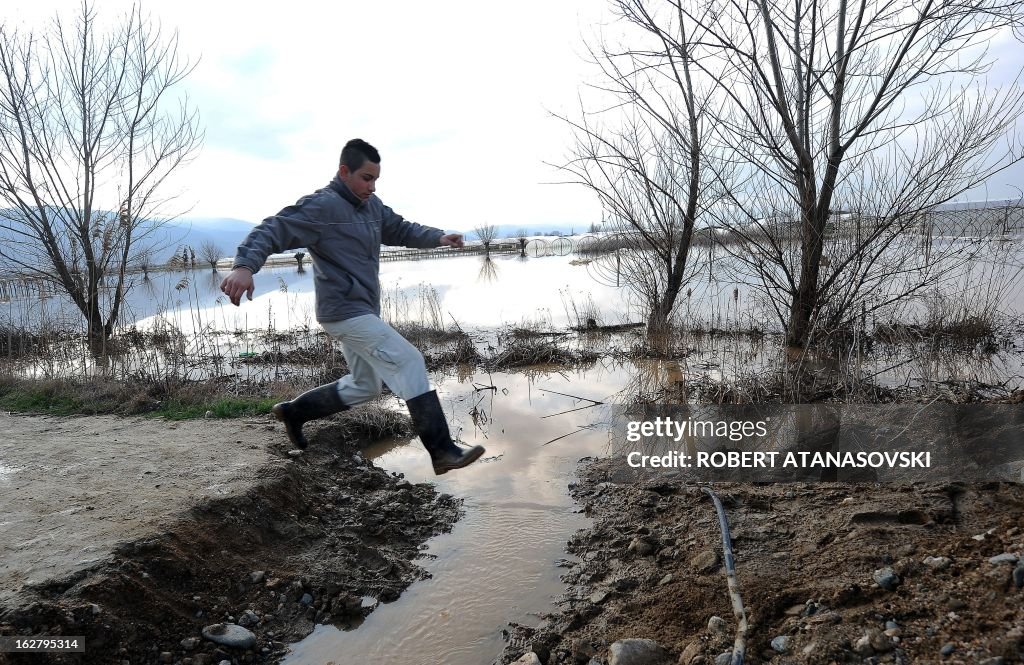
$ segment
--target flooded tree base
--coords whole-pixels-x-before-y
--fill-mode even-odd
[[[213,447],[230,448],[224,460],[251,456],[249,479],[221,486],[210,469],[188,467],[194,462],[168,449],[141,425],[120,445],[147,449],[142,452],[120,451],[107,462],[99,463],[89,484],[59,491],[73,480],[44,474],[57,450],[31,464],[31,455],[16,464],[11,483],[17,491],[5,493],[3,514],[27,519],[26,505],[42,511],[36,518],[37,528],[70,529],[76,542],[55,565],[63,574],[31,581],[17,570],[28,570],[52,546],[25,538],[7,541],[0,611],[0,636],[84,635],[85,654],[1,654],[0,663],[178,663],[196,665],[222,662],[271,663],[281,660],[287,644],[306,637],[319,623],[354,628],[380,603],[394,601],[410,583],[426,575],[414,562],[424,540],[450,529],[459,516],[460,502],[426,484],[414,485],[361,459],[354,443],[339,444],[335,423],[309,427],[312,446],[301,455],[289,454],[273,424],[259,421],[253,427],[196,421],[197,430],[177,431],[162,422],[164,438],[182,440],[203,459],[219,453]],[[203,637],[203,629],[218,623],[236,624],[251,632],[255,642],[250,648],[223,647]],[[96,418],[58,419],[34,417],[30,431],[67,427],[88,430]],[[193,502],[170,496],[176,488],[198,493],[212,481],[230,495]],[[89,487],[129,485],[130,505],[97,491],[97,505],[88,504]],[[95,520],[70,517],[69,527],[54,521],[80,510],[87,514],[114,511]],[[93,551],[95,562],[85,565],[79,560],[83,551]],[[152,481],[132,485],[137,474]],[[128,529],[142,523],[143,536]],[[118,446],[107,438],[96,446]],[[16,432],[9,444],[18,445]]]
[[[1024,485],[1002,483],[893,485],[828,483],[804,484],[719,483],[713,488],[724,502],[730,526],[740,593],[748,622],[745,663],[1011,663],[1024,659],[1024,563],[1018,563],[1024,546]],[[536,627],[512,625],[500,664],[512,663],[532,650],[542,663],[608,663],[613,642],[631,639],[655,640],[663,656],[641,661],[649,665],[730,662],[721,655],[732,650],[738,623],[731,606],[722,559],[722,536],[713,503],[697,484],[678,480],[617,483],[610,460],[591,460],[572,489],[574,498],[594,521],[594,528],[578,533],[569,543],[569,552],[579,560],[566,563],[569,588],[560,601],[561,608]]]

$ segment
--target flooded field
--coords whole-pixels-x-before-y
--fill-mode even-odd
[[[53,591],[53,613],[85,601],[105,608],[99,617],[130,637],[124,652],[155,663],[151,641],[179,659],[194,655],[176,646],[210,621],[245,618],[261,645],[249,662],[479,665],[512,662],[530,640],[558,662],[588,662],[589,654],[606,654],[620,614],[676,652],[722,648],[721,639],[700,636],[711,609],[726,615],[709,591],[720,581],[692,562],[707,558],[709,515],[690,475],[624,469],[623,416],[650,421],[658,407],[767,408],[778,424],[759,450],[774,451],[809,441],[823,450],[881,440],[904,447],[955,441],[969,458],[937,457],[951,474],[973,471],[990,480],[1017,480],[1024,471],[1019,405],[986,405],[986,420],[964,402],[1018,399],[1024,380],[1024,289],[1019,288],[1024,249],[1003,242],[934,291],[912,299],[887,318],[872,317],[832,347],[791,357],[758,289],[719,259],[693,280],[677,309],[678,334],[662,339],[645,334],[642,311],[592,258],[577,256],[470,256],[382,264],[382,316],[421,346],[454,433],[464,444],[486,446],[488,454],[468,471],[434,477],[419,441],[389,435],[355,455],[353,438],[336,433],[337,421],[320,422],[306,455],[288,450],[279,428],[262,415],[245,424],[265,431],[275,468],[250,496],[226,498],[200,517],[190,516],[137,552],[124,549],[96,579]],[[139,387],[143,413],[174,397],[150,389],[177,383],[210,388],[195,399],[202,405],[253,386],[261,398],[268,384],[287,394],[345,373],[340,347],[321,332],[313,317],[312,271],[289,265],[259,272],[254,300],[235,309],[219,293],[223,272],[156,273],[130,292],[130,318],[105,359],[90,357],[72,335],[78,316],[56,297],[17,297],[0,304],[0,318],[9,331],[4,370],[19,378],[100,377]],[[777,532],[762,527],[764,506],[789,505],[797,493],[826,514],[840,494],[848,512],[861,500],[867,527],[845,533],[841,518],[831,520],[842,548],[830,565],[845,566],[842,584],[855,586],[863,567],[890,563],[878,544],[910,537],[923,554],[947,551],[928,525],[945,524],[945,511],[898,511],[902,489],[834,489],[803,481],[876,483],[881,476],[793,478],[796,489],[735,490],[742,537],[770,554],[773,566],[791,556],[784,534],[801,533],[798,550],[820,568],[814,525],[789,513]],[[768,613],[798,601],[831,602],[833,581],[795,571],[781,589],[759,589],[754,605]],[[991,496],[971,497],[981,508],[949,537],[969,540],[976,530],[1002,528],[1020,516],[1012,506],[990,516],[984,507]],[[995,329],[975,338],[935,330],[937,315],[991,313]],[[691,439],[636,448],[648,456],[698,450],[703,442]],[[671,630],[659,616],[632,616],[648,596],[665,612],[685,614]],[[803,416],[782,411],[804,399],[824,408]],[[24,469],[0,463],[0,487],[8,486]],[[925,409],[935,400],[968,409],[935,414]],[[393,396],[381,402],[391,417],[404,411]],[[872,413],[842,411],[857,402],[880,406]],[[15,615],[25,622],[58,621],[44,614]],[[214,661],[230,653],[207,644],[204,653]],[[661,548],[639,555],[637,543],[649,540]],[[224,536],[224,519],[248,525]],[[267,569],[266,585],[243,581]],[[987,442],[996,442],[990,459],[977,456]],[[902,532],[881,536],[890,517]],[[782,631],[783,618],[768,616],[772,630]],[[1016,532],[1007,526],[1006,547],[1015,547]],[[755,634],[763,648],[775,634]],[[758,566],[741,549],[743,566]],[[1016,494],[995,497],[1015,506]],[[150,623],[138,629],[136,610]],[[936,484],[931,494],[955,493]],[[162,623],[174,606],[173,627]],[[601,616],[603,603],[617,611]],[[934,428],[915,426],[924,417]]]
[[[145,281],[136,275],[121,326],[124,341],[100,367],[77,344],[50,343],[50,354],[26,354],[22,362],[11,356],[17,349],[17,339],[6,346],[13,368],[20,374],[45,377],[97,372],[121,376],[168,376],[188,380],[229,376],[258,381],[315,375],[314,370],[289,363],[296,355],[333,362],[340,349],[322,334],[313,314],[312,270],[288,266],[263,269],[256,277],[255,299],[233,308],[218,290],[224,271],[158,272]],[[585,257],[570,253],[564,256],[472,255],[450,258],[382,263],[382,317],[397,326],[411,326],[430,331],[464,331],[470,335],[480,356],[485,358],[500,349],[500,331],[517,328],[550,334],[550,343],[612,355],[650,345],[641,332],[623,325],[647,320],[642,307],[615,280],[613,256]],[[1024,341],[1024,242],[991,242],[979,248],[964,240],[976,258],[952,271],[937,289],[925,290],[895,307],[866,315],[840,352],[858,375],[885,386],[912,386],[949,381],[1001,385],[1021,382]],[[744,379],[777,363],[782,325],[769,314],[762,289],[736,266],[700,247],[692,263],[703,266],[677,304],[675,321],[682,333],[673,352],[688,375],[702,372],[714,380]],[[64,341],[80,324],[77,312],[59,297],[13,297],[0,304],[0,327],[20,331],[42,330]],[[956,344],[956,327],[984,320],[997,327],[993,334]],[[570,329],[600,331],[619,326],[619,334],[563,335]],[[952,332],[932,337],[926,332],[945,328]]]

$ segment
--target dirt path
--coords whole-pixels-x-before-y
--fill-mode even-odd
[[[109,556],[118,543],[129,542],[150,534],[204,500],[244,494],[257,482],[257,472],[272,462],[268,447],[281,441],[269,422],[191,421],[172,423],[152,418],[80,417],[64,418],[0,414],[0,525],[4,534],[0,544],[0,605],[11,605],[19,593],[43,582],[73,576]]]
[[[161,420],[102,417],[55,418],[2,415],[0,419],[0,513],[4,538],[0,542],[0,636],[84,635],[87,652],[67,655],[0,654],[0,663],[177,663],[199,665],[222,662],[271,663],[279,661],[289,643],[307,636],[318,623],[354,627],[381,602],[390,602],[424,573],[414,562],[425,539],[449,529],[459,515],[461,503],[426,484],[412,484],[361,459],[358,440],[339,436],[338,422],[322,421],[307,427],[312,446],[301,455],[289,450],[280,427],[271,420],[166,422]],[[222,623],[244,627],[251,643],[237,648],[204,638],[203,629]]]

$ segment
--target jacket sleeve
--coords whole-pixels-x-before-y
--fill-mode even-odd
[[[305,199],[282,210],[276,215],[267,218],[252,230],[238,247],[232,268],[244,267],[255,273],[262,267],[269,255],[292,249],[307,247],[317,244],[323,226],[318,222],[317,207],[315,200]]]
[[[432,248],[440,246],[440,239],[444,234],[443,230],[407,221],[387,206],[383,206],[382,227],[382,242],[388,245],[415,248]]]

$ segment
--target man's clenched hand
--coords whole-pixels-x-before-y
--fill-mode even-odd
[[[439,239],[442,246],[460,248],[464,248],[463,234],[458,233],[446,234]]]
[[[243,293],[251,302],[254,289],[254,285],[252,272],[246,268],[242,267],[236,267],[231,272],[223,281],[220,287],[222,292],[226,294],[235,306],[239,306]]]

